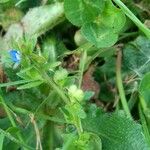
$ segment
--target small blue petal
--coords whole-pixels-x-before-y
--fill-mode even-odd
[[[12,49],[14,50],[10,50],[9,52],[11,59],[14,63],[20,63],[21,57],[21,55],[19,51]]]

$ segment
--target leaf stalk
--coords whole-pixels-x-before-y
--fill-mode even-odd
[[[118,52],[116,64],[116,78],[118,90],[120,97],[123,108],[127,116],[128,117],[132,119],[132,118],[128,105],[125,95],[125,94],[122,81],[121,70],[121,66],[122,56],[122,52],[119,50]]]

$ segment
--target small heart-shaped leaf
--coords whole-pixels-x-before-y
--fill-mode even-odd
[[[64,0],[64,4],[65,14],[68,20],[73,24],[79,26],[83,25],[85,23],[89,22],[93,20],[103,11],[105,4],[106,3],[102,0]]]
[[[93,43],[96,47],[100,48],[109,47],[113,45],[117,42],[118,36],[118,34],[114,32],[114,30],[113,29],[102,24],[95,23],[91,22],[91,23],[84,24],[82,28],[81,27],[81,31],[84,36],[89,42]]]
[[[116,32],[120,32],[120,30],[124,27],[126,20],[126,18],[123,12],[121,11],[123,10],[121,10],[115,6],[113,4],[111,1],[107,1],[105,7],[105,8],[102,14],[100,14],[100,16],[96,19],[100,21],[105,25],[109,27],[114,28],[112,29]]]

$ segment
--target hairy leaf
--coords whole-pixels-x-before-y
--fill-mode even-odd
[[[149,150],[149,149],[146,142],[142,132],[141,126],[137,123],[131,120],[124,116],[125,115],[121,113],[105,114],[93,116],[91,113],[86,117],[88,118],[83,121],[83,126],[85,130],[98,134],[102,140],[103,150],[128,150]]]
[[[150,46],[150,40],[145,37],[139,36],[136,40],[126,45],[123,51],[124,53],[124,65],[129,69],[134,72],[134,73],[140,77],[141,77],[147,72],[149,72],[150,64],[150,52],[149,54]]]
[[[44,6],[39,7],[31,9],[25,16],[22,20],[22,24],[24,28],[25,32],[26,33],[30,35],[39,35],[50,29],[62,21],[64,17],[64,13],[63,4],[61,3],[55,3],[55,4]]]

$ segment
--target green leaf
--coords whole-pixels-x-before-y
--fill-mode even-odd
[[[68,20],[73,24],[79,26],[83,25],[85,23],[89,22],[93,20],[103,11],[105,4],[106,3],[102,0],[64,0],[64,4],[65,14]]]
[[[101,139],[103,144],[103,150],[149,150],[149,148],[145,140],[145,138],[142,132],[142,129],[140,125],[132,120],[131,120],[125,116],[122,112],[117,112],[119,113],[106,114],[96,115],[95,117],[89,113],[88,114],[86,118],[87,119],[84,119],[82,123],[84,130],[89,131],[87,132],[92,132],[100,136]]]
[[[106,3],[104,11],[98,18],[98,21],[102,22],[105,26],[110,27],[116,32],[121,32],[119,31],[123,28],[124,24],[125,26],[126,18],[123,12],[121,12],[123,11],[114,6],[112,2],[109,0],[107,1],[106,2]]]
[[[0,3],[6,3],[10,1],[11,0],[0,0]]]
[[[36,80],[42,80],[42,78],[40,74],[37,69],[33,66],[30,66],[30,67],[23,69],[19,72],[17,74],[18,76],[26,80],[33,80],[31,79]]]
[[[47,61],[52,63],[56,62],[57,55],[56,46],[56,39],[53,37],[47,37],[49,38],[45,38],[47,39],[43,41],[42,48],[43,51],[42,54],[45,58]]]
[[[90,136],[89,149],[90,150],[93,148],[93,150],[96,150],[94,149],[98,150],[102,150],[102,142],[100,138],[100,137],[95,134],[90,133],[91,135]]]
[[[74,143],[77,139],[78,138],[76,134],[74,133],[71,133],[63,135],[63,139],[64,139],[62,150],[67,150],[71,149],[72,150],[76,150],[75,145],[75,143]]]
[[[16,127],[10,127],[7,129],[7,133],[8,132],[12,135],[16,135],[19,131],[20,130]]]
[[[4,134],[0,134],[0,150],[3,150],[3,146],[4,138],[5,137]]]
[[[19,39],[20,40],[16,43],[18,46],[18,50],[19,48],[20,52],[28,56],[32,54],[33,54],[33,52],[36,46],[37,42],[37,37],[35,36],[25,35],[24,37]],[[23,60],[23,57],[22,58]]]
[[[86,114],[83,108],[79,103],[74,103],[76,104],[70,104],[66,105],[63,109],[62,107],[61,110],[63,113],[65,118],[68,123],[74,124],[75,120],[78,118],[84,119],[86,116]]]
[[[123,14],[121,10],[114,6],[112,2],[109,0],[104,3],[106,3],[105,7],[102,7],[104,8],[99,10],[103,10],[100,14],[100,12],[94,17],[91,17],[91,19],[83,19],[86,18],[83,14],[87,12],[88,16],[90,14],[89,11],[85,6],[86,5],[82,3],[85,1],[81,1],[75,2],[78,8],[77,11],[78,9],[77,13],[75,8],[71,8],[71,6],[74,7],[74,5],[72,5],[72,1],[70,2],[69,2],[66,0],[66,15],[73,24],[78,23],[79,27],[80,26],[82,25],[81,30],[82,33],[86,39],[87,40],[92,43],[97,47],[100,48],[109,47],[113,45],[117,42],[118,38],[118,34],[123,27],[125,23],[126,19],[124,14]],[[96,9],[92,11],[94,12],[93,13],[97,10]],[[93,5],[89,6],[92,7],[92,6]],[[98,5],[96,6],[101,6],[99,5]],[[67,4],[69,3],[70,5]]]
[[[4,129],[4,130],[10,127],[10,119],[9,121],[8,117],[4,117],[6,118],[1,118],[0,121],[0,128]],[[2,104],[0,108],[1,110],[2,108]],[[1,102],[0,101],[0,103],[1,103]]]
[[[19,140],[14,137],[9,133],[5,131],[0,128],[0,134],[2,134],[9,139],[14,142],[18,144],[23,147],[28,148],[30,150],[31,150],[34,149],[29,146],[19,141]]]
[[[99,138],[96,134],[92,134],[88,132],[83,132],[85,133],[82,133],[77,141],[75,142],[78,148],[78,149],[87,150],[96,150],[94,149],[98,150],[102,150],[102,143],[100,137]]]
[[[139,88],[139,91],[142,93],[148,90],[150,90],[150,83],[149,85],[150,81],[150,72],[146,73],[148,74],[145,74],[141,81]]]
[[[150,64],[150,52],[149,54],[150,46],[150,40],[145,37],[141,36],[139,36],[136,40],[126,45],[123,51],[124,53],[124,66],[129,69],[134,73],[140,77],[142,77],[145,73],[149,72]]]
[[[147,103],[149,106],[150,104],[149,100],[150,96],[150,72],[146,73],[148,74],[145,74],[140,83],[139,88],[139,92],[140,94]]]
[[[89,42],[93,43],[96,47],[101,48],[109,47],[113,45],[117,42],[118,38],[118,34],[114,32],[115,31],[111,28],[104,25],[104,24],[91,22],[91,23],[84,24],[81,29],[81,31],[84,36]]]
[[[101,140],[97,135],[92,133],[85,132],[81,134],[79,138],[78,137],[76,133],[70,133],[63,135],[63,137],[64,141],[62,150],[71,150],[69,149],[74,150],[102,150],[102,145]]]
[[[84,98],[82,98],[86,101],[90,100],[94,95],[94,92],[92,91],[85,91],[84,94]]]
[[[40,56],[36,54],[32,53],[30,56],[32,60],[40,64],[42,64],[46,63],[46,59],[42,56]]]
[[[69,149],[74,150],[102,150],[102,143],[100,137],[99,137],[95,134],[89,132],[89,133],[87,132],[85,132],[81,134],[79,138],[78,137],[75,133],[64,134],[66,135],[62,138],[64,138],[63,150],[71,150]]]
[[[39,88],[33,88],[29,90],[18,90],[11,92],[3,93],[4,97],[5,100],[9,103],[9,107],[13,110],[17,112],[23,113],[18,108],[19,105],[19,108],[23,108],[29,110],[29,111],[33,111],[38,107],[40,102],[43,100],[42,96],[43,96],[39,90]],[[47,90],[45,86],[44,87],[44,91]],[[13,105],[10,104],[12,103]],[[28,114],[27,112],[26,114]]]
[[[20,84],[23,84],[34,81],[36,80],[20,80],[18,81],[5,83],[0,84],[0,87],[12,86]]]
[[[35,81],[28,83],[24,85],[22,85],[16,88],[19,90],[26,89],[27,89],[39,86],[40,85],[44,82],[42,81]]]
[[[56,62],[50,63],[49,63],[44,64],[43,68],[44,66],[44,70],[53,70],[57,67],[61,65],[61,62],[57,61]]]

